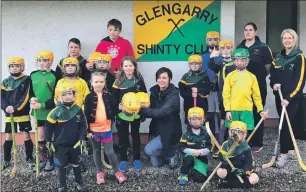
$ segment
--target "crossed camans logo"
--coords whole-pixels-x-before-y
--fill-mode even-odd
[[[254,54],[257,55],[260,53],[259,49],[254,49]]]
[[[175,29],[177,29],[181,35],[185,38],[184,34],[182,32],[178,26],[180,23],[185,21],[185,19],[181,18],[176,24],[172,18],[169,18],[168,21],[169,23],[171,21],[173,23],[174,27],[167,37],[167,38],[172,34]]]
[[[108,51],[108,54],[111,55],[112,58],[116,58],[118,55],[120,47],[116,45],[112,45],[109,47],[107,47]]]

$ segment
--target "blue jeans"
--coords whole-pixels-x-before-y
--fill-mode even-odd
[[[153,167],[161,167],[166,164],[167,160],[170,157],[174,156],[176,149],[176,147],[173,147],[166,150],[164,149],[163,148],[160,135],[154,138],[145,146],[145,153],[149,156],[150,156],[151,163]],[[168,157],[164,157],[166,153]]]

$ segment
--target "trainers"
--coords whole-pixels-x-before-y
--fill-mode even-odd
[[[2,171],[11,166],[10,162],[8,161],[4,161],[2,164],[1,169]]]
[[[142,164],[140,160],[134,160],[134,167],[136,171],[140,172],[142,169]]]
[[[36,163],[36,162],[34,158],[29,159],[27,160],[27,164],[29,169],[32,170],[34,169],[35,171]]]
[[[179,161],[179,154],[176,152],[174,156],[169,159],[169,167],[170,169],[174,169],[178,167],[180,162]]]
[[[276,166],[277,168],[281,168],[284,167],[285,163],[286,165],[288,154],[280,154],[279,158],[277,159]]]
[[[105,183],[104,174],[103,172],[98,172],[100,173],[97,173],[96,183],[100,185],[100,184],[104,184]]]
[[[289,150],[288,153],[288,160],[295,161],[299,160],[297,158],[297,156],[295,150]]]
[[[217,183],[217,187],[220,188],[229,188],[229,185],[227,181],[223,179],[219,179]]]
[[[252,148],[252,152],[258,153],[259,152],[263,149],[263,147],[257,146],[253,146]]]
[[[52,158],[48,160],[44,168],[44,171],[49,172],[54,170],[54,163],[53,158]]]
[[[42,170],[43,170],[46,165],[47,162],[45,161],[40,161],[39,165],[39,169]]]
[[[180,176],[178,178],[180,186],[181,185],[186,185],[188,181],[188,176],[186,174],[180,173]]]
[[[120,184],[125,183],[127,179],[126,178],[123,174],[123,172],[119,171],[115,174],[115,176],[117,180]]]
[[[127,161],[121,161],[119,166],[119,170],[122,172],[125,172],[127,168]]]

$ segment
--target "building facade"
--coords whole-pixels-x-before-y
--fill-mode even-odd
[[[81,54],[86,57],[94,51],[100,40],[107,36],[106,25],[108,20],[115,18],[120,20],[123,24],[122,36],[134,43],[134,30],[134,1],[129,1],[55,1],[2,1],[2,79],[8,76],[6,62],[10,56],[20,56],[25,58],[26,66],[25,74],[27,74],[36,69],[34,60],[36,52],[40,50],[48,49],[53,51],[55,56],[55,60],[52,67],[54,70],[60,59],[67,55],[67,44],[69,39],[73,37],[80,38],[82,45]],[[278,52],[280,48],[280,33],[285,28],[296,28],[299,38],[299,43],[302,50],[306,51],[306,1],[294,1],[290,4],[281,4],[288,1],[279,1],[280,11],[285,13],[277,16],[270,7],[276,6],[270,1],[221,1],[220,22],[220,31],[221,39],[228,39],[234,42],[236,46],[243,38],[243,30],[245,23],[252,21],[258,25],[258,35],[263,41],[276,47],[274,50],[271,46],[272,52]],[[186,62],[178,61],[159,61],[157,62],[140,62],[139,65],[140,70],[144,77],[148,88],[155,84],[155,72],[162,66],[169,67],[173,72],[174,75],[173,82],[176,86],[182,75],[188,70],[188,66]],[[270,88],[268,88],[268,95],[266,109],[270,108],[270,118],[278,118],[274,103],[274,97]],[[145,133],[148,132],[148,127],[149,119],[141,127],[141,132]],[[289,6],[291,6],[291,15],[285,15]],[[2,133],[4,130],[4,122],[2,122]],[[286,26],[279,26],[282,24]]]

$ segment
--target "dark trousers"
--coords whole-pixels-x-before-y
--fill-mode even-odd
[[[285,113],[284,116],[281,132],[280,139],[280,153],[286,154],[290,150],[294,150],[294,146],[293,145],[291,136],[289,130],[289,129],[287,121]],[[289,104],[286,108],[289,118],[291,124],[291,126],[293,121],[302,121],[301,119],[297,119],[296,116],[297,112],[299,109],[302,100],[292,99],[289,103]],[[277,112],[278,112],[280,118],[282,109],[280,98],[278,94],[278,92],[275,96],[275,100]],[[293,132],[294,134],[294,129]]]
[[[231,173],[231,170],[229,169],[227,169],[228,173],[226,177],[223,179],[228,182],[222,187],[225,188],[249,188],[253,185],[250,184],[248,176],[241,176],[242,180],[243,178],[244,183],[241,183],[235,174]]]
[[[192,178],[193,181],[203,183],[207,178],[206,176],[196,170],[193,169],[194,163],[194,157],[192,156],[187,156],[183,158],[183,163],[181,169],[181,173],[188,175]],[[200,157],[200,160],[206,162],[206,165],[208,161],[206,157]]]
[[[135,122],[130,122],[122,120],[117,120],[116,125],[118,132],[119,139],[120,161],[127,161],[127,150],[130,145],[129,136],[129,125],[131,125],[131,134],[133,142],[133,156],[134,160],[140,160],[140,144],[141,146],[139,130],[140,126],[140,122],[139,121]]]
[[[254,134],[249,143],[249,144],[251,147],[256,146],[262,147],[263,146],[264,128],[264,122],[262,122],[255,133]],[[255,129],[255,127],[258,123],[260,121],[261,117],[257,110],[256,106],[254,104],[253,109],[254,127]],[[266,98],[262,98],[262,103],[264,108],[266,102]],[[251,130],[248,135],[252,132]]]

